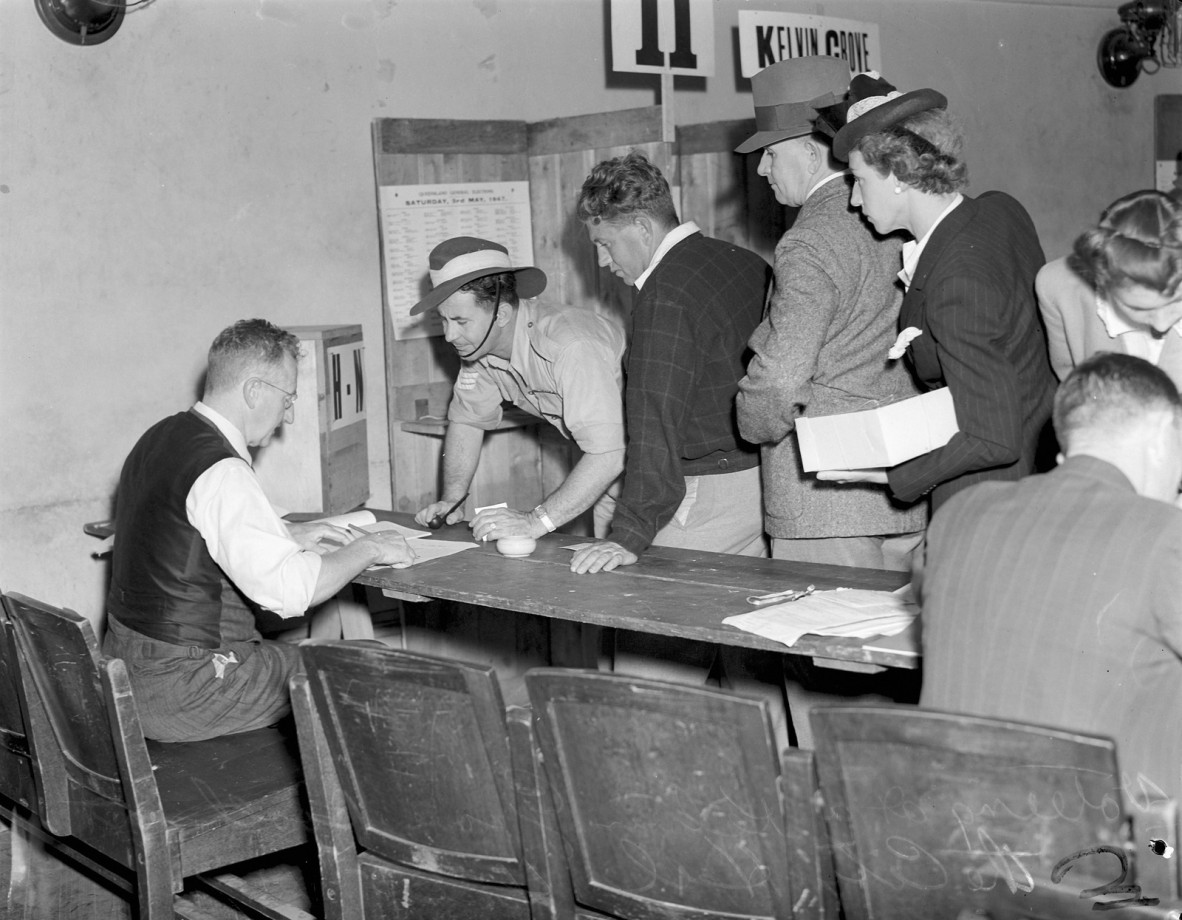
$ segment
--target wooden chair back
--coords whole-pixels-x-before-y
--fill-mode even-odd
[[[493,669],[378,647],[314,639],[301,647],[306,673],[293,679],[292,693],[320,857],[327,917],[385,918],[421,916],[529,918],[532,910],[527,890],[532,877],[534,899],[545,904],[551,897],[544,855],[537,864],[529,865],[522,838],[519,799],[535,793],[528,738],[513,745]]]
[[[124,661],[102,658],[90,623],[72,611],[52,607],[16,593],[4,595],[15,639],[20,689],[37,779],[45,800],[41,818],[46,829],[72,846],[81,846],[84,863],[135,895],[141,920],[172,917],[186,878],[298,845],[308,840],[295,745],[273,728],[192,743],[168,744],[144,741]],[[256,908],[272,899],[248,890],[234,875],[204,877],[203,882],[233,900]]]
[[[0,598],[0,686],[0,795],[10,803],[37,814],[41,811],[36,788],[25,717],[22,710],[15,647],[11,622],[8,615],[6,599]]]
[[[543,761],[568,858],[574,895],[581,916],[590,912],[633,920],[671,920],[685,918],[778,918],[823,916],[832,902],[824,896],[827,883],[815,855],[824,832],[813,807],[812,765],[808,755],[778,759],[765,702],[710,690],[610,674],[539,668],[525,675]]]
[[[121,865],[134,865],[132,830],[104,693],[98,645],[90,623],[72,611],[54,608],[18,594],[7,594],[6,599],[16,643],[37,776],[46,798],[43,819],[46,829],[59,837],[70,836],[91,844]]]
[[[1112,890],[1119,885],[1136,885],[1135,866],[1147,841],[1133,838],[1126,813],[1113,740],[1012,722],[906,707],[874,706],[817,707],[811,714],[818,770],[844,914],[850,920],[886,918],[955,918],[962,909],[979,907],[993,916],[1058,917],[1090,915],[1094,904],[1128,898],[1124,906],[1149,911],[1144,899],[1166,901],[1171,891]],[[1093,895],[1080,894],[1091,886],[1104,890]]]

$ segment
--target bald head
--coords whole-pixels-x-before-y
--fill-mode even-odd
[[[1100,353],[1079,364],[1064,381],[1056,394],[1052,420],[1065,455],[1087,454],[1109,461],[1123,470],[1141,494],[1172,501],[1177,494],[1182,471],[1182,399],[1168,375],[1147,361],[1126,354]]]

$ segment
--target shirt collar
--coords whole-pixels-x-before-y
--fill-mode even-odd
[[[1109,337],[1114,338],[1128,334],[1139,334],[1152,339],[1151,334],[1143,328],[1132,325],[1119,314],[1115,310],[1107,301],[1098,294],[1096,295],[1097,313]],[[1172,325],[1171,330],[1182,337],[1182,320]]]
[[[949,204],[938,216],[923,238],[918,241],[909,241],[904,244],[902,250],[903,268],[897,275],[903,283],[905,287],[909,288],[922,253],[936,228],[964,199],[962,194],[957,193]]]
[[[835,180],[844,179],[849,173],[848,169],[843,171],[834,172],[823,178],[810,187],[806,195],[806,201],[816,191],[824,185]]]
[[[658,247],[645,271],[633,282],[639,291],[651,273],[661,260],[673,246],[694,234],[701,231],[694,221],[687,221],[670,231],[664,238]]]
[[[194,411],[208,420],[219,430],[239,455],[250,465],[251,457],[244,436],[240,430],[222,415],[199,400],[193,407]]]

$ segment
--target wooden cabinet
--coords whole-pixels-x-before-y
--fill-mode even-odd
[[[301,341],[294,423],[283,426],[268,446],[260,449],[255,456],[255,469],[269,499],[284,512],[308,512],[339,513],[357,508],[369,498],[369,481],[363,339],[361,325],[287,326]]]

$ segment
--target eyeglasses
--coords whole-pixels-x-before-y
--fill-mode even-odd
[[[284,395],[284,404],[285,410],[289,410],[293,408],[294,403],[298,397],[298,390],[289,392],[278,386],[262,378],[256,378],[260,382],[278,391]]]

